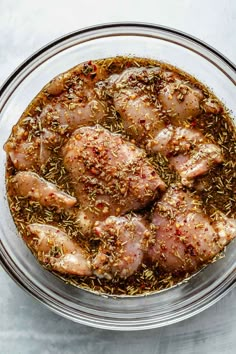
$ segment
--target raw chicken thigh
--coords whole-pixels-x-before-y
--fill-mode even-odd
[[[57,146],[59,143],[59,138],[57,134],[43,128],[38,135],[33,138],[27,129],[16,125],[13,129],[13,133],[4,146],[5,151],[9,154],[10,159],[15,167],[20,170],[29,170],[37,166],[45,165],[49,159],[51,154],[51,150],[53,146]],[[30,117],[27,121],[32,125],[35,124],[36,119]]]
[[[164,121],[162,120],[161,113],[154,105],[150,100],[148,96],[143,94],[141,95],[130,89],[126,89],[121,92],[114,93],[114,104],[115,108],[119,113],[122,119],[122,123],[125,131],[128,135],[132,137],[138,142],[143,145],[144,145],[147,140],[152,138],[156,132],[165,127]]]
[[[139,139],[146,139],[151,136],[155,136],[158,130],[164,127],[163,116],[169,120],[175,125],[181,124],[188,118],[193,118],[200,113],[200,104],[204,96],[201,91],[186,84],[174,73],[162,71],[158,68],[133,68],[126,70],[119,75],[114,75],[109,78],[108,83],[108,88],[113,96],[115,107],[120,114],[125,129],[129,135]],[[143,133],[140,137],[141,130]]]
[[[199,130],[172,126],[171,125],[157,133],[155,138],[149,141],[147,148],[154,153],[159,152],[168,158],[171,166],[180,174],[182,184],[186,186],[192,186],[195,178],[208,172],[213,165],[221,163],[223,160],[223,156],[220,147],[213,143],[203,135]]]
[[[51,96],[51,103],[45,106],[42,111],[39,118],[42,122],[42,126],[52,126],[52,125],[60,127],[68,132],[72,132],[80,126],[89,126],[104,122],[107,112],[107,105],[104,100],[100,100],[94,89],[96,82],[102,77],[103,69],[101,66],[92,64],[92,63],[85,63],[75,68],[75,72],[60,75],[54,79],[45,87],[45,91]]]
[[[105,104],[101,102],[95,97],[93,92],[86,94],[86,99],[84,95],[82,102],[79,97],[75,94],[71,95],[71,99],[51,105],[47,105],[43,110],[40,116],[43,125],[47,126],[52,124],[61,126],[68,131],[73,131],[81,126],[88,126],[93,125],[97,123],[101,123],[105,120],[106,112],[106,108]]]
[[[126,133],[142,145],[162,128],[166,125],[162,119],[163,114],[162,113],[159,105],[156,105],[151,101],[150,96],[145,90],[146,86],[150,87],[152,84],[156,88],[159,82],[158,77],[160,70],[159,68],[144,68],[134,68],[128,69],[119,75],[112,75],[108,80],[108,88],[110,91],[113,98],[115,108],[119,113]]]
[[[181,154],[174,156],[170,158],[170,165],[180,174],[182,185],[190,187],[193,185],[195,178],[204,174],[208,172],[212,166],[223,162],[223,157],[220,149],[217,145],[210,143],[206,144],[199,145],[189,154]]]
[[[99,99],[94,89],[95,80],[92,76],[76,75],[74,79],[71,79],[71,75],[67,73],[68,74],[60,75],[53,80],[44,88],[44,92],[51,97],[50,101],[43,108],[38,107],[38,112],[31,114],[20,121],[13,129],[10,137],[4,146],[5,151],[8,153],[15,167],[20,170],[29,170],[36,169],[40,166],[46,164],[51,156],[51,151],[61,145],[65,136],[81,126],[89,126],[104,122],[107,114],[107,103]],[[102,68],[97,68],[98,73],[97,77],[100,78]],[[74,83],[70,85],[69,91],[67,85],[69,79]]]
[[[228,218],[224,215],[219,213],[217,222],[212,220],[202,210],[200,201],[189,193],[178,187],[171,187],[163,196],[161,200],[157,203],[152,216],[152,223],[156,229],[155,231],[156,239],[154,245],[149,248],[148,255],[151,262],[156,262],[157,266],[169,272],[176,273],[182,273],[191,272],[197,269],[201,265],[208,262],[226,246],[236,235],[236,221]]]
[[[115,277],[126,278],[136,272],[140,266],[143,260],[144,251],[147,247],[150,235],[150,231],[146,228],[146,222],[140,217],[133,217],[129,216],[125,217],[116,217],[112,216],[101,222],[97,222],[93,230],[94,233],[101,242],[96,256],[92,263],[95,274],[100,278],[104,278],[111,279]]]
[[[187,119],[191,119],[200,114],[200,104],[203,99],[203,95],[201,91],[184,83],[174,73],[161,73],[160,70],[151,68],[147,69],[143,68],[137,69],[129,69],[125,71],[120,75],[115,75],[110,78],[109,84],[112,88],[113,99],[115,108],[120,113],[125,132],[140,143],[147,144],[147,149],[153,153],[160,152],[168,158],[170,158],[170,164],[180,175],[182,184],[191,187],[195,178],[208,172],[213,165],[221,163],[223,158],[220,148],[215,144],[210,141],[199,131],[195,129],[186,128],[184,125]],[[154,87],[151,96],[145,93],[145,88],[151,82],[155,76],[161,75],[174,82],[167,82],[163,87],[163,82],[158,87],[158,79],[156,79]],[[218,107],[212,102],[203,102],[206,111],[211,111]],[[156,91],[156,100],[154,104],[153,100],[154,96]],[[136,83],[137,87],[133,87],[132,82]]]
[[[124,140],[121,136],[112,133],[100,126],[93,127],[83,127],[76,130],[67,143],[63,150],[65,167],[71,176],[77,197],[83,210],[79,217],[82,218],[82,224],[89,228],[95,220],[103,220],[110,215],[121,215],[133,210],[144,208],[150,202],[161,192],[165,190],[165,185],[153,167],[146,159],[144,151],[133,144]]]
[[[11,182],[13,189],[17,196],[25,197],[37,202],[43,206],[48,207],[56,207],[60,211],[61,209],[65,209],[73,207],[77,202],[76,198],[71,196],[57,188],[54,184],[48,182],[41,177],[39,177],[36,173],[28,171],[18,172],[12,179]]]
[[[43,264],[51,266],[53,270],[63,273],[82,275],[94,274],[98,277],[108,279],[127,278],[136,272],[144,262],[148,262],[167,272],[174,274],[188,274],[198,269],[201,265],[211,261],[236,235],[236,221],[227,217],[219,211],[217,220],[212,220],[202,210],[200,200],[178,186],[171,186],[154,208],[150,225],[144,217],[128,215],[116,217],[111,216],[102,221],[96,221],[92,231],[93,238],[100,241],[97,253],[92,257],[88,257],[87,251],[81,249],[77,242],[70,239],[68,235],[59,229],[49,225],[31,224],[27,228],[31,236],[26,238],[30,248],[37,252],[37,257]]]
[[[171,118],[172,123],[181,124],[185,120],[189,118],[193,118],[200,113],[200,103],[203,98],[203,95],[201,91],[181,82],[180,80],[176,80],[175,82],[167,84],[164,88],[161,89],[158,95],[158,99],[163,109]]]
[[[37,254],[37,258],[45,265],[50,267],[53,270],[62,273],[84,276],[88,276],[92,274],[91,267],[88,255],[85,250],[80,247],[77,242],[69,238],[66,233],[55,227],[44,224],[31,224],[27,226],[29,235],[26,239],[28,246]]]

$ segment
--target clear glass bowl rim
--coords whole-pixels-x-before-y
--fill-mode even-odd
[[[235,271],[228,275],[224,282],[218,285],[217,289],[212,289],[196,302],[171,317],[167,320],[160,322],[157,319],[153,318],[142,323],[135,323],[135,321],[129,321],[124,319],[123,323],[119,323],[114,319],[102,318],[100,314],[95,314],[92,319],[91,314],[81,313],[75,314],[65,305],[51,296],[46,294],[17,270],[17,266],[11,258],[9,253],[4,247],[0,238],[0,263],[7,272],[18,285],[38,300],[55,312],[65,317],[74,321],[96,327],[117,330],[131,330],[146,329],[158,327],[181,321],[198,313],[209,307],[224,296],[235,286],[236,280],[236,275]],[[0,98],[5,95],[5,102],[3,102],[3,107],[11,93],[10,87],[12,83],[24,69],[30,67],[33,61],[57,46],[60,46],[64,42],[75,37],[86,35],[90,35],[90,39],[96,39],[98,34],[102,34],[104,30],[108,36],[116,35],[120,32],[121,35],[125,35],[126,31],[136,35],[145,36],[145,30],[161,31],[163,33],[176,36],[198,45],[223,61],[230,71],[236,74],[236,66],[227,58],[217,50],[200,40],[184,32],[164,26],[154,24],[130,22],[122,22],[118,23],[110,23],[92,26],[72,32],[57,39],[44,46],[24,61],[6,80],[0,88]],[[235,80],[226,72],[224,73],[236,84]]]

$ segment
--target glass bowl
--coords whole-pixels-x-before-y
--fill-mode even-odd
[[[123,297],[101,296],[66,284],[60,279],[40,266],[19,236],[10,213],[6,197],[5,178],[4,173],[5,169],[6,157],[2,147],[9,135],[12,127],[30,102],[46,83],[58,74],[84,61],[120,55],[127,55],[152,58],[170,63],[191,74],[209,87],[222,101],[230,110],[235,120],[236,112],[235,88],[236,76],[236,68],[229,60],[212,48],[198,40],[188,35],[175,30],[160,26],[138,23],[117,23],[97,26],[77,31],[60,38],[41,49],[24,62],[7,80],[1,88],[0,111],[0,168],[2,172],[0,176],[0,203],[1,207],[0,230],[0,257],[1,263],[5,269],[19,285],[55,312],[71,320],[96,327],[117,330],[130,330],[145,329],[163,326],[185,319],[205,309],[223,297],[234,286],[236,278],[235,255],[236,245],[233,241],[227,248],[225,257],[206,267],[186,282],[167,290],[147,296]]]

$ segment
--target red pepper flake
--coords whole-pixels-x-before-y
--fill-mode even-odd
[[[102,209],[104,207],[104,203],[100,202],[101,203],[96,204],[96,207],[100,209]]]
[[[179,229],[176,230],[176,235],[181,236],[182,234],[181,230]]]
[[[172,152],[168,152],[166,155],[167,159],[168,158],[172,157],[173,153]]]
[[[94,154],[99,155],[100,153],[100,152],[97,147],[93,147],[92,149],[94,153]]]
[[[142,124],[146,122],[146,120],[142,119],[140,121],[141,125]]]
[[[188,245],[186,248],[186,252],[190,254],[192,256],[196,256],[196,252],[194,247],[192,245]]]
[[[90,170],[91,173],[95,175],[98,175],[99,173],[99,171],[94,167],[93,166]]]
[[[98,228],[95,227],[93,231],[94,231],[94,233],[98,236],[100,236],[100,232]]]
[[[191,124],[192,127],[195,127],[197,125],[196,121],[192,121]]]

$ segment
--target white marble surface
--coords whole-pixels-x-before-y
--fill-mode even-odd
[[[45,307],[19,289],[0,266],[0,354],[63,353],[121,353],[196,354],[200,353],[215,354],[232,354],[236,352],[236,290],[234,290],[216,305],[195,317],[175,325],[154,330],[128,333],[122,332],[110,332],[75,324],[52,313]],[[184,0],[154,0],[136,1],[121,0],[117,1],[97,0],[82,1],[78,0],[63,1],[0,0],[0,83],[26,58],[41,46],[61,35],[79,28],[99,23],[115,21],[143,21],[166,25],[185,31],[207,42],[225,54],[231,61],[236,62],[235,34],[236,28],[236,0],[200,0],[196,1]]]

